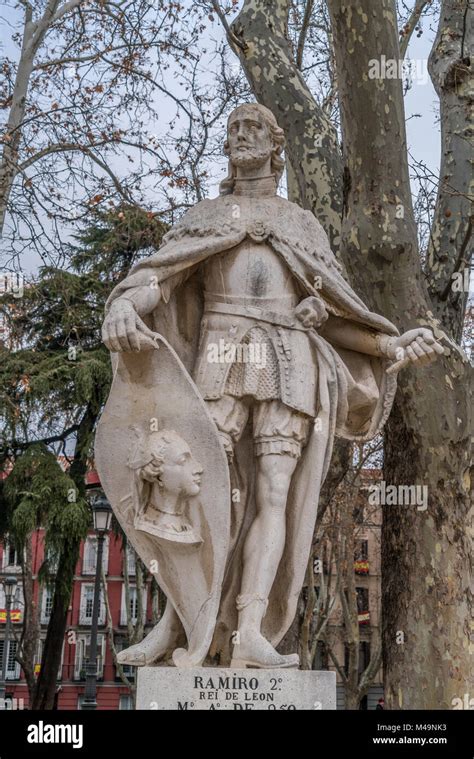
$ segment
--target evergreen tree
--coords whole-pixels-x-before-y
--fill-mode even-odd
[[[86,498],[85,475],[91,463],[94,429],[110,388],[111,372],[108,352],[101,342],[100,332],[105,302],[111,290],[137,260],[159,245],[166,228],[157,216],[132,206],[122,206],[107,212],[95,212],[88,227],[83,229],[67,252],[68,268],[42,267],[36,280],[24,288],[21,300],[5,294],[2,299],[7,338],[3,344],[0,372],[2,430],[0,440],[0,471],[7,473],[0,490],[0,539],[8,535],[22,555],[25,590],[25,621],[18,658],[25,672],[30,692],[30,706],[35,709],[52,709],[75,569],[81,543],[91,522],[89,505]],[[39,626],[27,587],[29,568],[24,557],[32,532],[40,525],[45,529],[45,560],[41,570],[42,580],[51,582],[54,589],[53,603],[38,679],[34,675],[34,657]],[[68,465],[64,470],[57,459],[59,454],[64,455]]]

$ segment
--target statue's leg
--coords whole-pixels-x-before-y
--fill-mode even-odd
[[[161,619],[142,641],[120,652],[117,657],[119,663],[134,666],[147,666],[156,662],[171,654],[178,647],[185,644],[186,638],[183,626],[176,612],[171,603],[167,601],[165,610]]]
[[[254,412],[254,426],[255,452],[257,456],[256,491],[256,516],[248,532],[243,551],[243,570],[240,594],[237,599],[239,642],[234,646],[232,666],[288,667],[297,666],[299,662],[298,654],[280,655],[261,633],[261,625],[268,604],[268,600],[284,550],[286,530],[286,506],[291,480],[301,452],[301,446],[307,435],[309,418],[292,411],[278,402],[264,402]]]

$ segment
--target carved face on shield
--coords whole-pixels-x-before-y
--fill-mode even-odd
[[[189,444],[174,431],[165,429],[149,434],[139,447],[129,465],[135,472],[135,527],[158,537],[178,542],[195,543],[201,540],[196,534],[184,513],[189,500],[200,492],[203,467],[193,456]]]
[[[189,497],[199,494],[203,469],[199,461],[194,458],[188,445],[175,431],[163,430],[158,432],[150,434],[149,441],[150,463],[143,467],[141,471],[141,477],[150,482],[156,482],[160,491],[166,496]]]

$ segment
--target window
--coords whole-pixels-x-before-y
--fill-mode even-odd
[[[83,583],[81,587],[80,612],[79,617],[79,624],[84,625],[91,625],[92,621],[94,594],[94,585]],[[105,615],[106,611],[105,606],[103,588],[101,588],[99,611],[99,624],[102,625],[105,623]]]
[[[45,639],[39,639],[37,645],[35,657],[34,661],[34,665],[35,675],[39,675],[41,665]],[[57,674],[57,680],[62,680],[62,672],[64,653],[64,640],[63,642],[61,652],[61,656]]]
[[[6,540],[3,545],[2,568],[3,570],[14,571],[20,571],[21,568],[20,563],[20,558],[18,553],[14,546],[14,544],[7,541]]]
[[[43,587],[42,593],[41,608],[41,613],[40,620],[41,624],[48,624],[51,616],[53,604],[53,600],[54,594],[53,588]]]
[[[93,535],[89,535],[86,539],[84,545],[83,557],[82,574],[91,575],[96,575],[97,556],[98,542],[97,537]],[[104,541],[102,565],[104,573],[107,573],[108,567],[108,554],[109,540],[107,536]]]
[[[24,612],[24,599],[22,582],[21,581],[16,585],[15,594],[12,600],[11,609],[11,620],[14,624],[22,621]],[[3,585],[0,585],[0,624],[6,622],[6,603],[4,589]]]
[[[357,606],[358,612],[364,612],[369,610],[369,592],[368,588],[362,587],[356,587],[357,599]]]
[[[16,587],[15,592],[10,609],[10,620],[13,624],[22,622],[24,613],[24,605],[23,586],[21,582]],[[0,625],[5,624],[6,622],[6,603],[3,585],[0,585]]]
[[[355,524],[360,525],[364,524],[364,504],[362,503],[363,504],[358,504],[354,507],[353,512],[353,517]]]
[[[90,652],[90,635],[82,635],[77,637],[76,644],[74,671],[74,680],[85,680],[86,674],[85,668]],[[98,635],[97,650],[97,677],[102,679],[104,665],[106,640],[104,635]]]
[[[128,575],[131,576],[136,576],[136,555],[132,547],[127,543],[126,552],[126,556]]]
[[[361,641],[359,644],[358,671],[358,679],[360,679],[370,662],[370,642],[366,641]],[[347,677],[349,673],[349,647],[346,642],[344,645],[344,671]]]
[[[356,542],[355,555],[355,560],[368,560],[368,539],[361,539]]]
[[[47,564],[49,574],[54,575],[57,573],[59,564],[59,556],[54,554],[51,550],[48,550],[45,556],[45,561]]]
[[[138,608],[138,602],[137,589],[134,585],[129,587],[130,599],[129,612],[131,620],[133,624],[137,622]],[[122,586],[122,597],[121,604],[120,625],[127,625],[128,622],[127,615],[125,589],[125,583]],[[143,610],[143,622],[146,618],[147,594],[147,589],[146,586],[143,590],[142,600]]]
[[[354,553],[354,569],[356,573],[360,575],[369,574],[370,565],[368,559],[368,539],[362,539],[357,541]]]
[[[125,694],[124,695],[120,695],[119,706],[119,710],[133,710],[133,700],[131,696],[132,695]]]
[[[114,641],[115,646],[117,653],[129,647],[128,639],[121,637],[117,637]],[[134,666],[122,664],[121,666],[124,675],[129,679],[134,679],[135,675],[135,668]],[[116,676],[119,680],[118,670],[116,673]]]
[[[318,641],[317,644],[315,658],[313,664],[313,669],[318,670],[325,670],[329,669],[329,661],[328,648],[326,644],[322,641]]]
[[[369,593],[368,588],[360,587],[356,588],[357,597],[357,601],[358,619],[359,625],[370,625]]]
[[[15,549],[13,545],[9,544],[6,548],[6,566],[18,566],[19,562],[17,550]]]
[[[18,644],[16,640],[9,640],[8,647],[6,674],[6,680],[16,680],[20,678],[20,665],[15,658]],[[0,640],[0,672],[2,669],[5,644],[5,640]]]
[[[361,641],[359,644],[359,675],[362,675],[368,666],[370,662],[370,641]]]

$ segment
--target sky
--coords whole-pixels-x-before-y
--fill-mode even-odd
[[[421,75],[413,77],[413,84],[405,96],[405,107],[408,148],[410,153],[419,161],[423,162],[438,176],[440,157],[440,129],[438,121],[438,98],[427,71],[427,63],[435,34],[429,30],[419,38],[412,36],[408,51],[408,58],[413,61]]]
[[[405,104],[407,120],[407,134],[409,150],[417,160],[422,162],[437,175],[440,155],[440,132],[437,120],[437,98],[427,71],[427,61],[434,37],[434,32],[426,19],[423,25],[424,33],[419,39],[413,34],[407,56],[413,62],[414,70],[412,84],[405,97]],[[2,53],[13,56],[17,55],[17,49],[11,41],[11,26],[6,22],[18,18],[19,9],[13,10],[11,3],[0,3],[0,19],[2,46]],[[209,197],[215,197],[218,193],[218,185],[226,169],[226,160],[223,156],[212,168],[212,180],[209,185]],[[149,124],[149,132],[159,132],[171,114],[170,105],[171,101],[163,95],[159,110],[161,124]],[[202,45],[212,48],[211,39],[223,39],[223,31],[220,24],[214,23],[204,35]],[[33,274],[41,260],[33,252],[23,258],[22,267],[26,274]],[[127,171],[127,162],[125,156],[123,161],[118,160],[113,168],[120,174]],[[203,71],[211,65],[203,54]],[[174,73],[172,67],[168,73],[170,83],[174,82]],[[172,83],[170,88],[179,94]],[[411,188],[416,192],[416,183]]]

